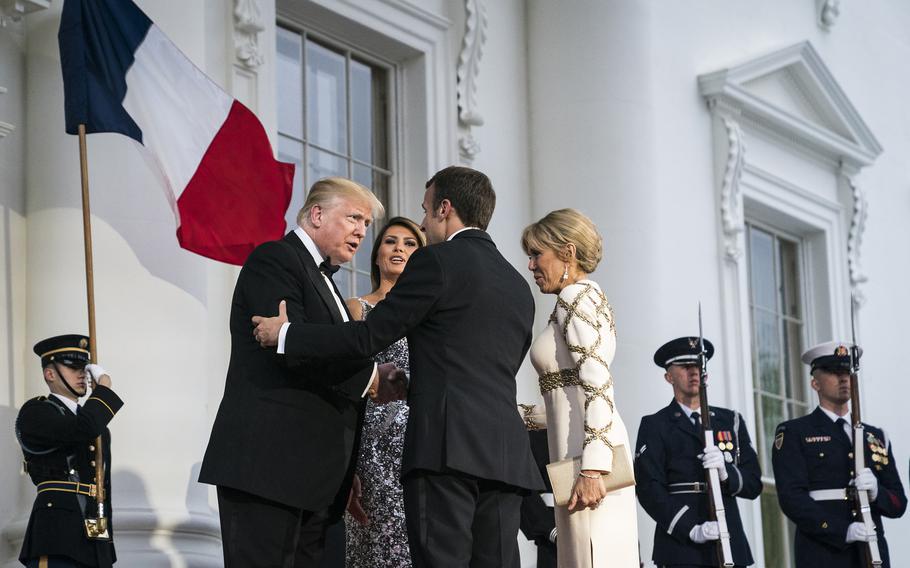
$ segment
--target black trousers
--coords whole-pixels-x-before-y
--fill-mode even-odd
[[[315,512],[294,508],[241,491],[219,486],[217,490],[224,556],[225,568],[318,568],[324,551],[326,530],[328,526],[329,515],[327,510]]]
[[[522,496],[518,488],[499,482],[479,479],[457,472],[438,473],[420,470],[408,474],[403,481],[404,504],[411,556],[414,568],[518,568],[520,564],[517,540]]]

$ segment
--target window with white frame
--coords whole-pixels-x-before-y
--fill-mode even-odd
[[[371,189],[388,208],[391,175],[390,147],[391,143],[390,106],[394,67],[301,28],[278,26],[277,31],[277,69],[278,149],[279,159],[296,164],[292,199],[287,214],[288,228],[296,227],[296,216],[306,197],[306,190],[318,179],[331,176],[343,176],[354,180]],[[346,264],[333,278],[344,298],[370,292],[370,257],[375,227],[370,227],[362,245],[351,262]]]
[[[750,293],[749,302],[751,321],[753,384],[758,452],[763,474],[764,489],[761,497],[762,527],[765,565],[786,568],[793,566],[791,546],[794,535],[794,526],[783,514],[778,503],[773,477],[771,454],[775,431],[779,423],[809,413],[809,384],[799,358],[806,344],[803,255],[804,247],[801,240],[765,226],[751,222],[746,224]]]

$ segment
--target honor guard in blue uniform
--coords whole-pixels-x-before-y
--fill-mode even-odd
[[[857,514],[854,498],[856,488],[868,491],[883,568],[890,566],[888,552],[881,517],[898,518],[905,512],[907,501],[899,476],[889,438],[882,429],[864,423],[864,454],[867,467],[855,477],[853,435],[849,405],[851,373],[850,342],[827,342],[811,348],[802,355],[802,361],[811,366],[811,386],[818,393],[819,405],[811,414],[782,423],[777,427],[772,454],[772,460],[778,497],[782,511],[796,524],[795,555],[797,568],[858,568],[866,566],[864,548],[870,536]],[[857,349],[857,358],[863,353]]]
[[[111,377],[98,365],[90,364],[88,337],[80,335],[62,335],[43,340],[35,345],[34,351],[41,358],[44,380],[50,391],[49,395],[36,397],[24,403],[16,420],[16,436],[23,450],[24,466],[37,491],[19,559],[25,566],[39,568],[110,567],[116,560],[112,539],[89,539],[86,519],[97,515],[95,475],[96,438],[101,435],[105,469],[106,513],[110,522],[110,435],[107,425],[124,403],[111,389]],[[89,398],[80,406],[77,401],[86,395],[90,379],[96,383]],[[113,534],[109,523],[108,533]]]
[[[714,406],[709,406],[716,447],[707,450],[701,432],[699,396],[700,392],[699,337],[682,337],[666,343],[655,352],[654,362],[665,371],[664,379],[672,386],[674,396],[668,406],[652,415],[643,417],[639,427],[634,464],[639,502],[656,523],[652,558],[658,566],[689,567],[718,567],[717,542],[719,535],[717,523],[709,520],[709,502],[706,490],[706,469],[718,469],[733,557],[736,566],[750,566],[753,560],[737,506],[737,498],[756,499],[762,491],[760,466],[743,419],[738,412]],[[711,342],[705,340],[706,358],[710,359],[715,351]]]

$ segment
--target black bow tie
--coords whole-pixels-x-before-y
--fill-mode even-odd
[[[329,259],[325,259],[319,266],[319,270],[325,275],[331,279],[334,273],[338,271],[340,267],[339,265],[333,265],[329,263]]]

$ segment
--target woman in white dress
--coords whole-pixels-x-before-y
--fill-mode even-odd
[[[573,487],[573,494],[568,506],[555,506],[558,563],[561,568],[639,568],[636,504],[634,486],[607,493],[601,479],[611,473],[614,451],[630,452],[628,435],[614,400],[613,379],[610,369],[616,346],[613,310],[597,283],[587,278],[602,259],[602,240],[591,220],[576,210],[562,209],[550,213],[524,230],[521,243],[529,258],[528,267],[542,293],[559,295],[547,326],[535,339],[530,351],[531,361],[538,373],[541,392],[545,403],[545,416],[551,462],[581,456],[582,470]],[[524,407],[529,426],[542,417],[539,409]]]

